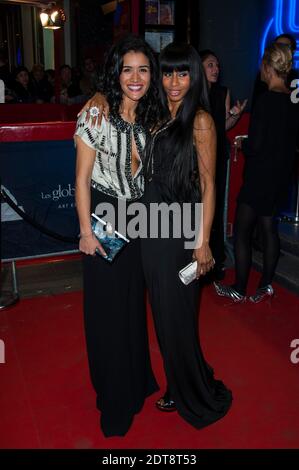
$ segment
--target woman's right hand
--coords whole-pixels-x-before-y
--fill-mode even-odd
[[[89,99],[82,109],[80,111],[77,116],[77,118],[81,116],[83,112],[87,112],[86,118],[86,122],[87,122],[91,119],[91,126],[95,126],[97,122],[97,119],[100,123],[103,113],[105,117],[108,118],[109,112],[109,106],[105,96],[98,92],[90,99]],[[99,115],[96,117],[91,117],[89,111],[91,107],[96,107],[99,111]]]
[[[80,237],[79,248],[79,250],[87,255],[92,255],[93,257],[96,253],[97,249],[105,258],[107,255],[101,244],[98,241],[94,235],[95,234],[91,234],[89,235],[84,235]]]

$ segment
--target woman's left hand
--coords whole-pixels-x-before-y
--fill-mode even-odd
[[[197,278],[204,275],[208,272],[214,267],[215,263],[215,261],[212,255],[212,253],[208,243],[203,243],[200,248],[194,250],[193,255],[193,259],[198,261],[197,262]]]
[[[245,108],[247,104],[248,100],[246,99],[242,102],[241,103],[238,99],[236,103],[230,111],[231,114],[235,116],[237,116],[241,115]]]

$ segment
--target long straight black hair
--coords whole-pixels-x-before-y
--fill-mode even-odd
[[[155,125],[160,114],[160,109],[158,95],[158,68],[156,59],[150,46],[140,37],[130,34],[123,38],[109,50],[103,68],[98,89],[105,95],[108,102],[111,114],[119,114],[119,110],[123,95],[119,79],[123,66],[123,59],[125,54],[129,52],[141,52],[148,58],[150,66],[151,78],[150,85],[146,95],[141,98],[136,109],[136,121],[148,129]]]
[[[194,187],[194,183],[191,177],[198,168],[194,168],[194,155],[193,138],[194,122],[196,114],[200,109],[210,112],[208,87],[201,60],[197,52],[191,45],[182,43],[171,43],[163,49],[160,55],[160,96],[163,108],[164,115],[164,119],[171,118],[166,94],[163,88],[162,79],[164,73],[176,71],[188,71],[190,75],[190,87],[183,100],[178,110],[174,121],[168,130],[168,151],[173,155],[173,162],[171,171],[169,177],[170,188],[175,197],[182,201],[186,201],[190,200]]]

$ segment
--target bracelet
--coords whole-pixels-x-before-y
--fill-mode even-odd
[[[81,234],[80,233],[79,238],[86,238],[94,236],[93,235],[93,233],[89,233],[91,234]]]
[[[230,111],[229,112],[229,117],[231,117],[235,119],[237,119],[239,117],[239,113],[234,113]]]

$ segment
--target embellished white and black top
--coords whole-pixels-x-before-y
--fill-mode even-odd
[[[108,121],[102,116],[101,125],[92,127],[90,121],[85,123],[86,113],[83,113],[78,120],[75,135],[79,136],[88,146],[96,150],[96,156],[91,179],[91,186],[96,189],[104,193],[113,197],[130,200],[135,200],[142,196],[144,189],[144,181],[142,160],[146,137],[146,131],[141,125],[125,121],[119,116],[110,115]],[[132,160],[132,139],[134,138],[140,161],[139,167],[133,177],[131,168]]]

